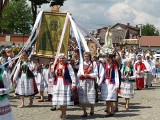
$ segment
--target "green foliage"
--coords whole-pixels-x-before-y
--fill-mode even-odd
[[[43,4],[50,3],[51,0],[29,0],[31,3],[32,12],[33,16],[33,24],[35,22],[37,14],[37,6],[39,6]],[[57,5],[58,5],[62,6],[64,2],[65,1],[67,0],[54,0],[54,2],[51,2],[50,6]],[[48,5],[48,7],[49,7],[49,6]]]
[[[30,1],[36,5],[41,5],[45,3],[49,3],[49,1],[47,0],[28,0]]]
[[[159,36],[159,32],[155,27],[155,26],[148,23],[147,24],[142,26],[142,35],[145,36]]]
[[[50,3],[49,2],[48,0],[28,0],[31,2],[31,6],[33,17],[33,25],[36,19],[37,13],[37,4],[39,6],[46,3]]]
[[[8,4],[4,9],[4,10],[2,14],[2,21],[0,21],[0,25],[3,30],[5,31],[9,31],[11,33],[25,34],[29,34],[31,29],[32,19],[31,9],[26,2],[26,0],[11,0]]]
[[[52,2],[50,6],[57,5],[63,6],[64,1],[67,1],[65,0],[54,0],[54,2]]]

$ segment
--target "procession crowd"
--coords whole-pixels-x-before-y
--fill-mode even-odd
[[[91,56],[90,52],[83,52],[83,68],[79,70],[80,66],[80,58],[79,49],[75,48],[72,52],[69,52],[70,59],[68,60],[65,54],[59,54],[57,63],[54,66],[52,62],[45,64],[40,63],[40,58],[35,59],[31,59],[29,56],[28,51],[23,51],[21,56],[19,60],[11,60],[14,56],[13,49],[2,50],[0,60],[1,67],[0,68],[0,120],[10,120],[14,119],[11,108],[8,98],[8,94],[11,88],[10,85],[15,86],[15,96],[20,98],[20,103],[19,108],[24,108],[25,106],[24,101],[25,97],[29,97],[30,102],[28,106],[32,107],[33,103],[33,99],[36,94],[40,95],[38,102],[52,101],[52,111],[57,110],[57,106],[60,106],[61,113],[60,118],[64,119],[68,118],[66,116],[67,106],[80,104],[82,107],[82,117],[94,116],[94,107],[99,100],[105,101],[106,105],[104,106],[106,114],[105,113],[104,117],[112,117],[118,110],[118,101],[119,97],[124,98],[125,105],[124,107],[126,111],[129,111],[129,107],[130,99],[134,97],[134,89],[140,90],[145,88],[152,87],[152,82],[158,82],[160,75],[160,67],[159,58],[154,57],[154,52],[150,50],[146,51],[130,49],[113,49],[111,53],[107,53],[103,55],[99,56]],[[48,100],[45,101],[44,92],[47,92],[48,96]],[[16,69],[13,75],[11,74],[16,64]],[[90,109],[89,114],[86,108],[89,104]],[[152,80],[156,77],[155,81]]]

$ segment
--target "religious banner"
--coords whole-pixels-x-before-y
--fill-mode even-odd
[[[92,57],[97,55],[97,47],[96,43],[95,43],[91,41],[88,42],[88,47]]]
[[[40,26],[40,31],[38,36],[36,40],[36,54],[39,55],[50,56],[54,56],[56,54],[58,46],[62,32],[64,24],[66,17],[67,14],[65,13],[60,13],[44,12],[43,14],[41,28]],[[68,23],[66,31],[64,37],[61,49],[61,53],[65,53],[67,57],[68,55],[68,43],[70,31],[70,23]]]

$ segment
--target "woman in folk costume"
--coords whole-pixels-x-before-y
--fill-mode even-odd
[[[52,102],[54,106],[58,106],[59,104],[61,111],[62,112],[60,117],[62,118],[66,118],[66,110],[68,105],[74,105],[74,100],[73,102],[71,98],[72,90],[74,90],[75,89],[76,81],[75,75],[73,69],[71,65],[66,62],[66,59],[64,54],[59,54],[59,57],[58,62],[55,66],[54,71],[54,80],[53,91],[53,95]]]
[[[134,68],[136,75],[136,86],[138,90],[145,88],[144,87],[144,72],[146,69],[146,67],[142,61],[142,59],[141,55],[138,55],[138,59],[135,64],[134,67]]]
[[[133,98],[134,96],[134,90],[135,78],[135,74],[134,69],[132,65],[132,60],[128,58],[126,61],[126,64],[122,67],[121,72],[121,76],[122,74],[121,79],[122,77],[121,82],[121,90],[119,94],[119,96],[125,98],[126,103],[125,106],[126,110],[129,110],[129,104],[130,98]]]
[[[19,64],[18,62],[17,68],[14,75],[13,79],[14,83],[15,81],[17,85],[16,87],[15,94],[20,96],[21,100],[21,105],[19,106],[20,108],[24,107],[24,97],[27,96],[25,97],[29,96],[30,98],[30,102],[29,106],[32,106],[33,101],[33,97],[32,96],[36,95],[38,92],[37,86],[34,78],[33,72],[32,72],[34,68],[33,63],[32,63],[28,60],[28,56],[27,51],[24,51],[22,54],[22,60],[20,60]]]
[[[6,81],[8,85],[11,81],[9,77],[10,77],[10,72],[11,68],[9,63],[7,63],[8,61],[8,57],[5,50],[3,50],[1,51],[0,64],[2,64],[3,66],[4,72],[3,70],[4,74],[6,74],[5,83]],[[4,64],[5,65],[3,65],[3,64]]]
[[[101,100],[107,101],[106,102],[107,113],[106,117],[109,117],[114,115],[114,107],[113,103],[117,101],[117,94],[118,96],[117,92],[119,88],[119,80],[118,67],[116,63],[114,61],[113,56],[112,54],[108,54],[110,55],[106,56],[106,60],[107,62],[104,66],[104,70],[102,71],[104,75],[103,76],[102,78],[101,76],[99,83],[98,81],[98,85],[101,85]]]
[[[6,81],[5,81],[7,76],[6,75],[4,72],[4,71],[1,67],[0,69],[0,120],[14,120],[13,115],[10,104],[9,102],[7,93],[8,93],[10,92],[12,87],[11,87],[12,85],[10,81],[10,84],[6,83]]]
[[[79,73],[82,71],[78,71],[79,83],[78,89],[79,95],[79,101],[82,105],[83,113],[82,117],[87,117],[86,104],[89,104],[90,106],[90,115],[93,115],[94,113],[95,96],[95,84],[98,72],[97,71],[97,66],[95,62],[91,62],[91,56],[90,52],[84,52],[83,56],[84,58],[83,66],[84,72],[84,74]]]

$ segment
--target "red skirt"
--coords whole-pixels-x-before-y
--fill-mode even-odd
[[[136,78],[136,86],[139,90],[140,89],[144,88],[144,78]]]

